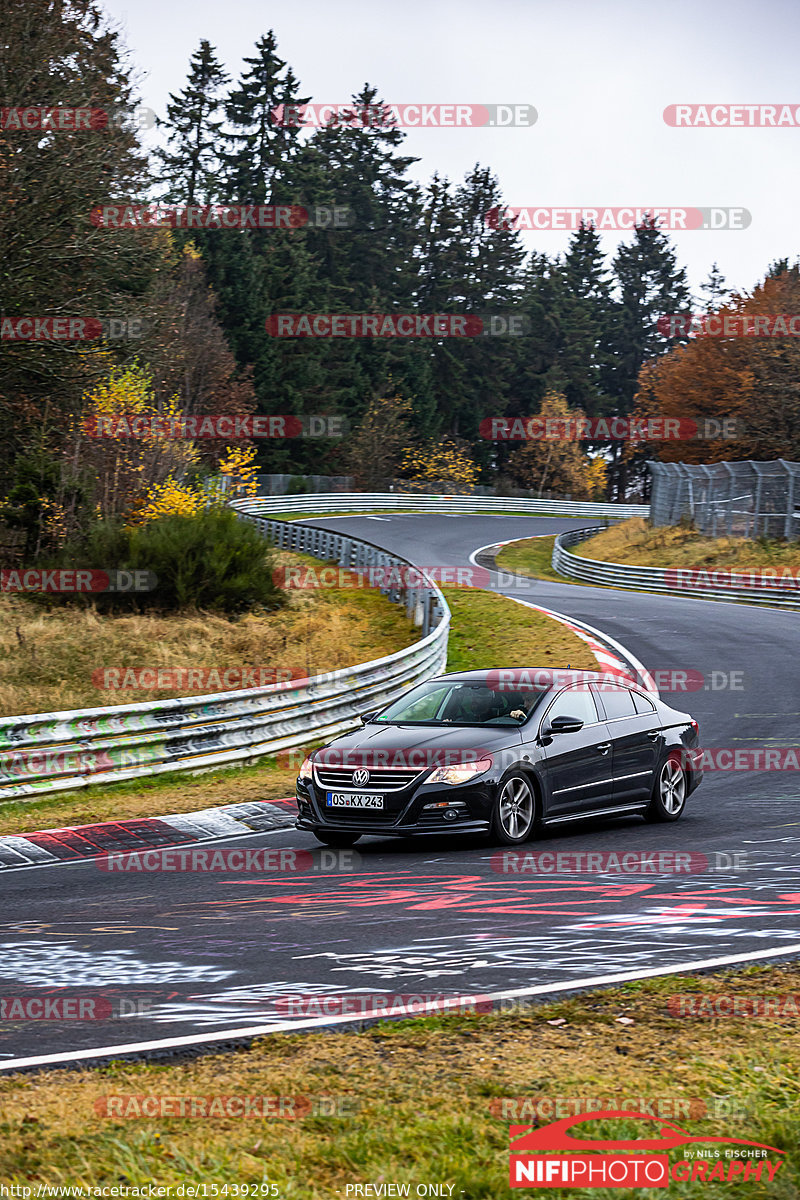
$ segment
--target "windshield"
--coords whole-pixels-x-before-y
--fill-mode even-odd
[[[444,725],[495,725],[518,726],[526,719],[549,689],[549,685],[525,691],[507,690],[480,681],[466,682],[433,680],[418,686],[384,710],[374,719],[376,723]]]

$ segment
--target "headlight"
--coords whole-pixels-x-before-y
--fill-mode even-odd
[[[492,765],[493,760],[489,756],[472,763],[460,764],[448,767],[438,767],[425,782],[432,783],[460,784],[468,781],[487,771]]]
[[[299,769],[298,778],[305,780],[310,780],[312,777],[312,760],[310,756],[307,756],[303,761]]]

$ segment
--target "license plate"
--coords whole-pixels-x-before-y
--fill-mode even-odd
[[[383,809],[385,796],[362,793],[344,793],[326,792],[326,807],[334,807]]]

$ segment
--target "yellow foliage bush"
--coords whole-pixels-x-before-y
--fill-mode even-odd
[[[452,441],[446,440],[440,443],[420,448],[409,449],[405,452],[402,463],[403,472],[408,472],[413,480],[422,481],[434,481],[445,480],[463,484],[474,484],[478,477],[478,468],[465,450]]]

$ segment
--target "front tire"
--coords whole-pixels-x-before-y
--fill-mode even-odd
[[[678,820],[684,811],[687,797],[687,778],[678,752],[673,752],[662,764],[657,775],[650,804],[645,814],[647,820],[654,822],[670,822]]]
[[[536,801],[532,785],[526,777],[520,773],[514,773],[501,782],[492,813],[492,837],[495,842],[506,845],[522,843],[530,837],[534,824],[536,812]]]
[[[359,834],[335,831],[313,831],[314,835],[320,843],[336,848],[348,848],[354,845],[359,839],[361,835]]]

